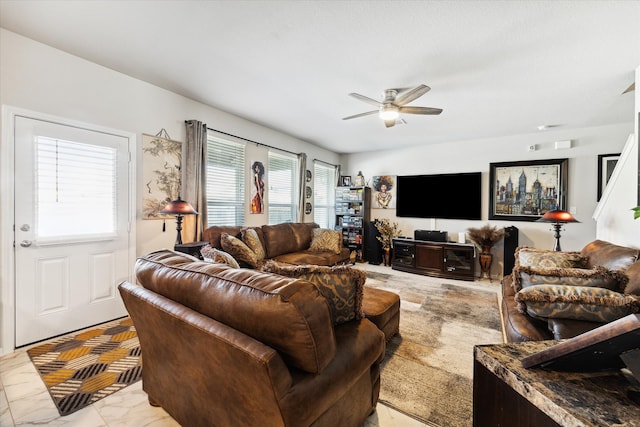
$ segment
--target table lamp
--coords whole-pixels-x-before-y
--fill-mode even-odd
[[[553,224],[553,229],[555,232],[554,236],[555,238],[555,243],[553,249],[555,251],[561,251],[560,242],[560,233],[562,225],[569,222],[581,222],[574,218],[572,214],[566,211],[558,210],[550,210],[545,213],[537,222],[545,222]]]
[[[172,201],[165,206],[163,210],[159,212],[161,214],[176,215],[177,229],[177,234],[176,241],[175,245],[181,245],[182,243],[181,230],[182,232],[182,221],[184,215],[189,215],[198,214],[198,212],[193,208],[191,204],[183,200],[178,196],[176,200]]]

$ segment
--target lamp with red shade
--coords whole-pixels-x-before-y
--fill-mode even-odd
[[[574,218],[572,214],[566,211],[558,210],[552,210],[545,213],[537,222],[543,222],[552,223],[553,229],[556,232],[554,233],[555,243],[553,249],[555,251],[561,251],[560,242],[560,233],[562,225],[566,223],[573,222],[581,222]]]
[[[182,243],[181,230],[182,232],[182,221],[184,215],[193,215],[199,213],[189,203],[183,200],[182,200],[179,195],[177,199],[167,204],[163,210],[159,212],[161,214],[176,215],[177,229],[177,234],[176,241],[175,245],[181,245]]]

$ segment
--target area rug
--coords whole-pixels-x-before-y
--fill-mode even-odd
[[[497,286],[486,282],[467,282],[442,279],[395,271],[388,267],[366,265],[363,269],[368,271],[366,285],[389,290],[399,294],[401,299],[400,332],[387,343],[386,355],[382,366],[381,379],[380,402],[431,426],[454,427],[472,426],[472,409],[473,347],[477,344],[502,343],[501,325],[497,301]]]
[[[46,386],[60,414],[64,416],[77,411],[141,379],[142,373],[142,363],[140,355],[140,348],[136,332],[131,320],[129,317],[107,323],[75,335],[58,338],[28,350],[27,352]]]

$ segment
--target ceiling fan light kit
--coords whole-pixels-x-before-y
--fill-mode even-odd
[[[342,120],[347,120],[378,113],[380,119],[383,120],[386,127],[391,127],[397,124],[402,124],[407,123],[399,117],[401,113],[409,114],[432,115],[436,115],[441,113],[442,109],[436,108],[412,106],[404,106],[431,90],[428,86],[422,84],[414,88],[403,92],[397,89],[386,89],[384,93],[384,100],[380,102],[366,96],[355,93],[350,93],[349,95],[364,102],[378,107],[378,110],[370,111],[346,117]]]

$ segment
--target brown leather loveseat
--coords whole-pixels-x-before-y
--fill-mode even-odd
[[[502,318],[505,335],[507,342],[516,342],[571,338],[607,323],[600,315],[606,311],[612,317],[621,316],[624,312],[637,312],[640,305],[640,249],[617,245],[601,240],[596,240],[589,243],[579,252],[564,252],[563,256],[572,256],[581,263],[580,268],[558,269],[547,269],[550,275],[562,275],[562,270],[572,272],[563,278],[572,286],[564,286],[565,294],[543,295],[541,291],[534,299],[548,298],[548,305],[555,304],[557,309],[550,316],[531,315],[525,308],[521,298],[516,296],[518,286],[514,285],[514,278],[518,273],[518,251],[516,251],[516,267],[511,275],[505,276],[502,282]],[[580,280],[599,284],[607,282],[614,283],[606,288],[590,292],[593,288],[585,289]],[[544,309],[545,302],[538,302],[538,308]],[[578,292],[580,287],[588,296],[584,297]],[[583,299],[587,307],[580,307]],[[532,270],[523,269],[531,274]],[[553,256],[553,251],[546,255]],[[619,287],[614,286],[617,280]]]
[[[136,275],[140,285],[122,282],[119,289],[139,336],[143,363],[143,387],[151,404],[161,406],[183,426],[360,426],[376,407],[380,384],[380,364],[384,357],[385,336],[372,322],[355,313],[352,320],[337,323],[327,300],[315,286],[306,281],[248,269],[235,269],[223,264],[208,263],[166,249],[138,258],[136,265]]]

